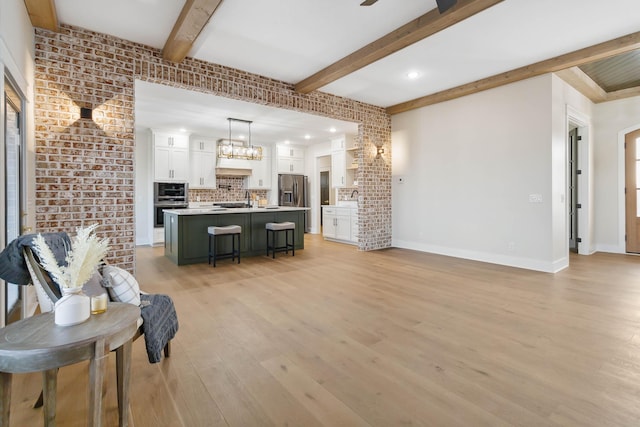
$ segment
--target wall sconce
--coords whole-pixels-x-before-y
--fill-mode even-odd
[[[80,118],[83,119],[92,119],[93,110],[90,108],[81,107],[80,110]]]
[[[376,155],[376,159],[377,159],[381,158],[384,153],[384,148],[382,146],[378,146],[377,148]]]

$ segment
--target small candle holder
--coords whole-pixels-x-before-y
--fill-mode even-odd
[[[100,314],[106,312],[108,299],[106,293],[102,293],[104,294],[96,295],[91,297],[91,314]]]

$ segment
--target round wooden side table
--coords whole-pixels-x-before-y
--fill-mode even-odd
[[[13,323],[0,330],[0,425],[9,427],[12,373],[43,371],[44,410],[44,426],[55,426],[56,385],[58,368],[85,360],[90,360],[88,426],[100,427],[102,407],[101,394],[105,368],[105,359],[110,351],[116,350],[116,362],[119,417],[119,426],[126,426],[128,422],[131,348],[132,338],[138,328],[137,323],[140,316],[140,309],[136,305],[121,303],[109,303],[107,311],[101,314],[93,315],[85,322],[72,326],[59,326],[54,323],[54,312],[41,314]]]

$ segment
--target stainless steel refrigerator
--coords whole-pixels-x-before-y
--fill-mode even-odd
[[[278,202],[279,206],[309,207],[309,201],[308,180],[307,176],[290,174],[278,174]],[[305,210],[305,232],[310,232],[309,210]]]

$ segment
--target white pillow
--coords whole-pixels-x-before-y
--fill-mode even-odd
[[[139,285],[135,278],[127,271],[119,267],[107,265],[103,269],[102,275],[108,281],[108,291],[112,301],[130,303],[139,306],[141,301]]]

